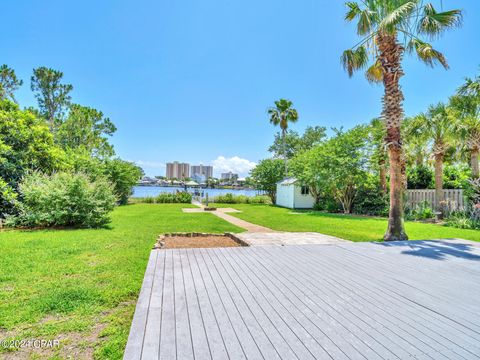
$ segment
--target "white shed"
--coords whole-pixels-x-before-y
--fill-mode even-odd
[[[276,205],[283,207],[295,209],[306,209],[313,208],[315,202],[314,198],[310,193],[308,186],[302,186],[296,178],[285,178],[285,179],[277,183]]]

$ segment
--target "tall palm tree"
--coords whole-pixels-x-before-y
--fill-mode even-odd
[[[298,119],[298,115],[297,110],[293,108],[293,104],[290,100],[284,99],[280,99],[275,102],[275,107],[268,108],[268,113],[270,117],[270,123],[276,126],[279,126],[281,130],[283,151],[285,166],[285,177],[289,176],[288,175],[288,171],[286,145],[286,134],[288,129],[289,123],[295,123]]]
[[[440,103],[434,106],[430,106],[427,113],[423,113],[417,116],[413,119],[413,131],[421,137],[425,137],[430,141],[431,145],[432,155],[434,159],[435,179],[435,207],[438,212],[442,213],[442,201],[444,200],[443,187],[443,164],[445,155],[448,149],[454,145],[456,137],[456,131],[457,127],[454,120],[450,115],[448,107],[444,103]]]
[[[404,98],[399,82],[404,73],[402,69],[402,60],[405,50],[416,53],[419,59],[432,67],[438,63],[448,69],[448,64],[443,54],[436,50],[427,41],[439,36],[446,30],[460,25],[462,18],[461,10],[439,11],[430,3],[419,0],[363,0],[358,2],[352,1],[346,3],[347,11],[345,18],[348,21],[357,21],[357,32],[363,39],[351,49],[344,51],[342,58],[342,64],[351,77],[354,71],[366,68],[367,79],[372,82],[383,82],[384,87],[383,108],[382,116],[386,124],[386,134],[385,139],[387,146],[390,168],[390,204],[388,228],[384,237],[385,240],[403,240],[408,239],[404,229],[403,212],[403,179],[402,172],[403,164],[401,126],[404,114],[402,102]]]

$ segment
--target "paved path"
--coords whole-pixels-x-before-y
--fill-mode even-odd
[[[252,246],[275,245],[281,246],[290,245],[321,244],[325,245],[345,242],[345,240],[331,236],[318,233],[308,232],[282,232],[273,230],[269,228],[254,224],[230,215],[228,213],[238,213],[242,211],[231,208],[218,208],[217,210],[208,212],[221,218],[230,223],[246,230],[246,233],[235,234],[241,239]],[[205,206],[199,203],[193,203],[199,208],[187,208],[181,209],[187,213],[203,213]]]
[[[235,234],[235,236],[252,246],[256,246],[275,245],[279,246],[294,245],[305,245],[309,244],[328,245],[343,243],[349,242],[339,238],[318,233],[308,232],[247,232],[243,233]]]
[[[137,305],[125,354],[126,360],[151,359],[289,359],[427,359],[434,360],[480,359],[480,248],[477,244],[461,241],[454,242],[413,241],[389,243],[345,243],[333,245],[271,246],[206,249],[152,250]]]

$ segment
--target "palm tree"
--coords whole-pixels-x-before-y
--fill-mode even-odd
[[[417,134],[421,137],[425,137],[430,141],[432,148],[432,155],[434,159],[435,179],[435,207],[438,212],[442,213],[442,201],[444,200],[443,187],[443,164],[445,155],[448,149],[453,146],[456,138],[456,131],[457,127],[450,114],[449,108],[444,103],[440,103],[434,106],[430,106],[427,113],[423,113],[415,117],[412,124],[413,132]]]
[[[370,137],[374,147],[372,155],[372,160],[378,168],[379,174],[379,181],[382,192],[385,194],[387,193],[387,175],[386,171],[387,167],[387,157],[385,143],[384,144],[385,123],[379,118],[375,118],[371,120],[369,130],[370,128]]]
[[[409,117],[405,118],[402,124],[402,131],[406,140],[404,143],[404,148],[406,156],[406,160],[407,166],[418,167],[424,166],[426,161],[428,158],[429,149],[428,151],[428,138],[423,134],[417,134],[415,127],[415,117]]]
[[[372,82],[383,82],[384,87],[383,108],[382,117],[386,124],[386,132],[385,139],[388,152],[390,168],[390,204],[388,228],[384,237],[385,240],[403,240],[408,239],[404,229],[403,214],[403,179],[402,172],[403,164],[401,126],[404,114],[402,102],[404,98],[399,82],[404,73],[402,69],[402,60],[405,50],[416,53],[419,59],[432,67],[438,63],[448,69],[448,64],[443,54],[436,50],[428,43],[428,39],[432,39],[439,36],[446,30],[461,25],[462,15],[461,10],[437,11],[431,3],[425,3],[420,0],[363,0],[359,2],[352,1],[345,3],[348,9],[345,17],[347,21],[357,20],[357,33],[364,38],[351,49],[344,51],[342,58],[342,64],[351,77],[354,71],[367,68],[366,73],[367,79]],[[405,47],[399,40],[404,40]]]
[[[470,163],[473,177],[477,179],[480,175],[479,164],[480,142],[480,78],[478,75],[475,80],[469,79],[467,78],[465,83],[458,91],[457,95],[453,96],[450,100],[453,111],[453,115],[458,119],[458,126],[459,133],[464,142],[467,149],[470,154]]]
[[[282,138],[282,142],[283,152],[285,164],[285,177],[288,177],[288,172],[286,144],[286,135],[288,128],[289,123],[295,123],[298,119],[298,115],[297,110],[293,108],[293,104],[290,100],[284,99],[280,99],[275,102],[275,107],[268,108],[268,113],[270,117],[270,123],[276,126],[280,126]]]

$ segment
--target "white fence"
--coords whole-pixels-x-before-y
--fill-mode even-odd
[[[407,207],[412,208],[416,205],[423,202],[428,202],[433,209],[434,207],[436,198],[435,194],[435,190],[431,189],[414,189],[406,191],[407,196],[406,203]],[[444,199],[449,210],[459,210],[463,209],[464,205],[464,198],[462,189],[443,189]]]

